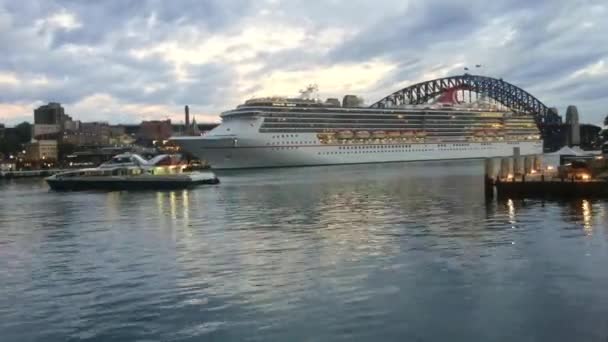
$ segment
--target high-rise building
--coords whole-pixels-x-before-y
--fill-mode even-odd
[[[55,125],[61,125],[66,119],[64,108],[58,103],[50,102],[49,104],[41,106],[34,110],[34,124]]]
[[[70,123],[72,119],[69,115],[65,114],[64,108],[58,103],[54,102],[50,102],[49,104],[41,106],[34,110],[34,122],[32,134],[34,139],[41,140],[58,139],[62,132],[64,131],[66,123]]]
[[[581,141],[580,136],[580,130],[579,115],[578,110],[576,106],[570,105],[572,106],[568,106],[566,114],[566,124],[568,124],[570,130],[568,136],[568,146],[579,146]]]

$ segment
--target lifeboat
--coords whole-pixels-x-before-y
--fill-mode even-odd
[[[371,135],[369,131],[357,131],[355,134],[356,138],[363,139],[371,138],[370,137]]]
[[[341,139],[352,139],[354,136],[353,132],[348,130],[344,131],[342,131],[338,132],[338,138]]]
[[[495,131],[494,131],[489,130],[485,132],[486,136],[491,137],[495,137],[496,135]]]
[[[407,138],[410,137],[414,137],[415,135],[416,134],[412,131],[403,131],[401,134],[402,136]]]
[[[481,131],[476,131],[474,135],[477,137],[485,137],[485,133],[482,129]]]
[[[386,132],[382,131],[376,131],[372,133],[372,135],[375,139],[376,138],[382,139],[386,137]]]
[[[427,133],[424,131],[417,131],[416,133],[416,137],[421,138],[423,138],[427,136]]]
[[[321,140],[326,139],[331,139],[335,137],[335,133],[318,133],[317,136],[317,138]]]
[[[390,131],[389,133],[388,131],[388,136],[392,138],[396,138],[401,136],[401,133],[398,131]]]

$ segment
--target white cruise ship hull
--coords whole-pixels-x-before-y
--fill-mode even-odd
[[[470,159],[509,156],[513,155],[515,148],[519,148],[521,155],[541,154],[543,150],[542,141],[484,142],[450,143],[413,143],[391,144],[354,144],[326,145],[318,143],[313,133],[308,137],[301,137],[299,143],[293,139],[281,141],[275,141],[271,139],[247,140],[243,141],[228,137],[217,138],[197,137],[185,137],[172,139],[178,144],[198,158],[207,161],[213,169],[233,169],[327,165],[394,162]]]

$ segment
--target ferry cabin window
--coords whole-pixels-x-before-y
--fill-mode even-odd
[[[130,157],[116,157],[112,159],[113,164],[114,163],[127,163],[131,162],[131,161]]]

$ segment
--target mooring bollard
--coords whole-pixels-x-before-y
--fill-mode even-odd
[[[493,199],[494,195],[494,178],[496,173],[496,169],[494,161],[492,158],[486,158],[485,161],[484,184],[484,191],[486,199]]]

